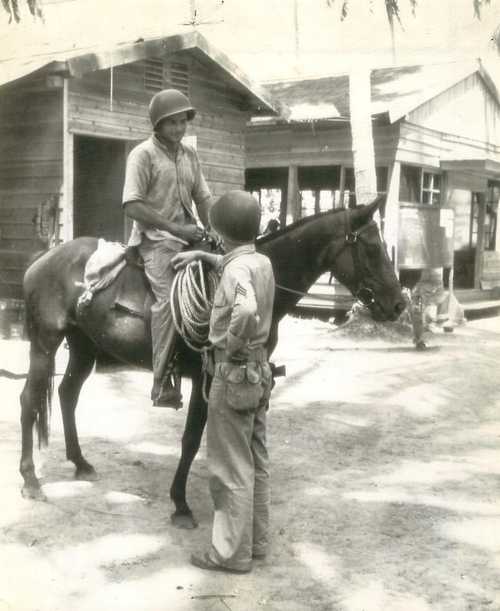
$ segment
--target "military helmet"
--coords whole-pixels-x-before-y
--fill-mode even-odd
[[[219,198],[213,205],[210,210],[210,221],[212,226],[218,234],[235,242],[252,242],[259,233],[261,214],[260,206],[256,199],[249,193],[241,190],[234,190],[228,192]]]
[[[152,98],[149,105],[149,112],[151,123],[155,129],[164,118],[183,112],[187,112],[187,118],[190,122],[194,117],[197,110],[192,106],[188,97],[181,92],[175,89],[165,89],[155,94]]]

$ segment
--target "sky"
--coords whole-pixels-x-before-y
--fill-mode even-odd
[[[34,22],[25,9],[21,24],[8,24],[7,15],[0,14],[0,58],[48,52],[52,49],[73,49],[98,43],[103,46],[140,37],[190,31],[193,6],[196,10],[196,28],[254,79],[262,81],[346,72],[360,64],[374,68],[393,64],[430,63],[455,59],[482,57],[491,71],[500,74],[500,60],[489,44],[491,33],[500,22],[500,0],[491,0],[490,5],[484,7],[481,21],[474,17],[472,0],[418,0],[416,15],[412,15],[409,0],[401,0],[403,27],[395,25],[396,57],[392,53],[391,38],[382,0],[350,0],[350,13],[343,22],[340,18],[341,0],[334,0],[333,6],[328,6],[327,0],[140,0],[42,0],[46,23]]]

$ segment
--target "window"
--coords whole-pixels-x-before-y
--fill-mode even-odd
[[[478,229],[479,221],[479,212],[480,206],[479,197],[480,197],[478,193],[472,193],[471,212],[470,218],[469,237],[469,248],[475,248],[477,244]]]
[[[498,207],[500,199],[500,182],[493,181],[489,181],[486,196],[485,234],[484,239],[484,249],[490,251],[496,250],[497,219],[498,211]]]
[[[422,174],[422,190],[421,203],[426,204],[434,205],[438,206],[440,202],[441,177],[439,174],[423,171]]]
[[[401,165],[400,190],[399,197],[400,201],[418,204],[439,206],[441,194],[441,185],[442,179],[440,174],[425,170],[421,167],[406,165]]]

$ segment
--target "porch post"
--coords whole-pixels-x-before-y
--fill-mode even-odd
[[[476,253],[474,267],[474,288],[479,289],[481,286],[480,282],[483,269],[484,257],[484,243],[486,207],[486,202],[485,193],[481,192],[477,192],[476,195],[479,208],[478,211],[478,228],[476,248]]]
[[[287,201],[287,220],[290,219],[293,221],[299,220],[300,216],[299,197],[298,182],[298,170],[296,164],[290,164],[288,170],[288,178]]]
[[[371,69],[357,66],[349,75],[349,102],[355,181],[356,198],[357,204],[368,204],[376,197],[377,193],[374,149],[371,110]]]

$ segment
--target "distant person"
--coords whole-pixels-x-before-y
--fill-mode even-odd
[[[267,235],[273,233],[274,233],[279,230],[280,226],[279,220],[275,219],[270,219],[263,233],[263,235]]]

